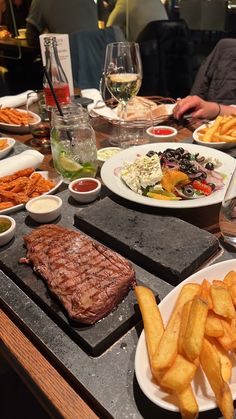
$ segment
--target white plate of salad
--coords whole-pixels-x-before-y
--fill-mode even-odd
[[[234,158],[218,150],[197,145],[184,143],[156,143],[154,144],[147,144],[129,148],[120,152],[105,162],[101,170],[101,176],[104,183],[110,190],[121,197],[133,202],[154,207],[175,208],[193,208],[206,206],[216,204],[222,202],[224,194],[232,174],[236,166],[236,162]]]

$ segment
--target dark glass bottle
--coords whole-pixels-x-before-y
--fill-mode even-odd
[[[45,49],[46,67],[47,72],[50,78],[56,95],[58,99],[59,103],[64,105],[70,103],[70,96],[68,80],[60,62],[58,54],[56,37],[45,37],[44,42]],[[53,107],[56,105],[49,85],[45,76],[43,82],[46,104],[49,107]]]

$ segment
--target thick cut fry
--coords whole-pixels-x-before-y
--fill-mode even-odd
[[[233,116],[229,116],[225,123],[222,125],[220,133],[223,135],[226,134],[233,126],[235,129],[236,122],[236,118]]]
[[[186,303],[185,304],[182,311],[180,328],[178,342],[178,353],[184,356],[186,355],[183,348],[186,329],[189,317],[190,310],[192,305],[192,300],[191,300]]]
[[[176,395],[177,399],[177,403],[179,407],[182,419],[196,419],[198,416],[198,405],[194,394],[191,386],[190,384],[181,392],[177,392]]]
[[[158,377],[165,369],[170,367],[173,363],[176,357],[178,348],[178,339],[180,327],[182,309],[185,303],[192,299],[199,291],[199,284],[194,284],[190,283],[183,286],[177,299],[176,304],[167,325],[162,337],[158,348],[154,356],[153,361],[153,367]]]
[[[219,128],[222,118],[222,116],[218,116],[215,121],[209,128],[204,135],[203,140],[203,141],[207,142],[211,142],[211,139],[215,133]]]
[[[230,273],[229,271],[225,277],[224,276],[223,282],[227,284],[228,286],[235,285],[236,285],[236,272],[234,271],[230,271]]]
[[[219,337],[223,335],[224,334],[224,330],[223,326],[221,322],[221,317],[217,315],[217,314],[210,310],[208,313],[205,328],[205,334],[210,337]]]
[[[208,311],[208,306],[207,302],[201,299],[200,297],[196,296],[193,300],[189,314],[188,320],[185,333],[183,344],[183,349],[186,355],[189,360],[194,361],[200,354],[204,336],[205,331],[205,327]]]
[[[200,360],[203,370],[206,375],[210,385],[215,395],[217,403],[225,419],[233,419],[234,410],[233,403],[232,395],[230,389],[228,385],[224,380],[222,376],[221,369],[220,359],[215,347],[205,338],[203,342],[202,349],[200,356]]]
[[[228,319],[226,319],[222,318],[221,320],[222,326],[223,324],[224,334],[216,339],[218,340],[218,341],[226,351],[231,351],[235,349],[236,349],[236,331],[235,322]]]
[[[211,308],[212,310],[213,305],[211,296],[210,292],[210,288],[211,286],[209,282],[205,279],[204,279],[200,287],[199,294],[198,294],[201,298],[207,302],[209,311]]]
[[[176,392],[181,392],[188,387],[192,380],[197,370],[197,366],[193,363],[188,360],[184,357],[178,353],[173,364],[167,371],[163,376],[161,380],[161,386],[169,390]]]
[[[211,344],[213,344],[218,354],[220,361],[221,369],[221,373],[223,378],[227,383],[231,379],[232,373],[232,364],[229,358],[226,350],[218,343],[216,339],[207,339],[209,340]]]
[[[226,318],[233,318],[235,315],[235,309],[229,291],[223,287],[212,285],[210,290],[213,304],[213,311],[218,314]]]
[[[235,307],[236,305],[236,284],[233,284],[228,287],[232,301]]]
[[[139,306],[142,316],[144,326],[145,336],[148,352],[151,368],[152,370],[152,360],[153,356],[156,351],[164,331],[164,326],[160,312],[154,295],[152,291],[146,287],[140,286],[135,286],[135,293]]]

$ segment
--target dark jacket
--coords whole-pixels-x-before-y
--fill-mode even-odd
[[[205,100],[214,101],[225,104],[236,104],[236,39],[222,39],[217,44],[213,50],[203,62],[198,72],[191,90],[191,95],[197,95]]]

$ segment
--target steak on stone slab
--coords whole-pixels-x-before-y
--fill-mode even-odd
[[[70,318],[85,324],[92,324],[104,317],[114,309],[117,305],[128,293],[130,288],[134,287],[136,283],[134,271],[131,264],[124,258],[117,253],[98,243],[79,232],[67,229],[58,225],[44,225],[37,228],[24,238],[27,249],[27,259],[33,266],[34,271],[40,274],[44,279],[51,292],[58,298],[65,308]]]

